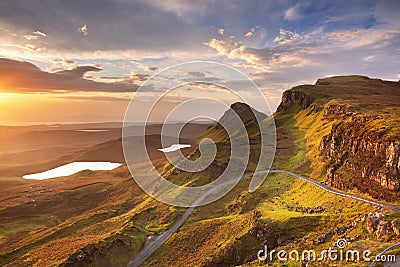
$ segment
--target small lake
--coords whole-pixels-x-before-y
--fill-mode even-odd
[[[192,145],[186,144],[174,144],[166,148],[157,149],[160,151],[165,152],[171,152],[176,151],[182,148],[192,147],[190,146]]]
[[[77,173],[84,170],[90,170],[94,171],[103,170],[112,170],[122,165],[122,164],[118,163],[104,162],[73,162],[53,169],[38,173],[25,175],[21,178],[28,179],[41,180],[60,177],[67,176]]]

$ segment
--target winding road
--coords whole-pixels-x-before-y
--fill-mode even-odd
[[[377,201],[372,200],[355,195],[342,192],[317,181],[310,179],[289,171],[283,170],[271,170],[267,171],[260,172],[262,173],[266,172],[277,173],[285,173],[305,181],[314,185],[324,190],[333,194],[348,198],[351,198],[361,202],[367,203],[376,206],[388,209],[400,213],[400,208],[395,206]]]
[[[377,262],[376,258],[380,258],[389,251],[397,248],[400,247],[400,244],[397,244],[393,245],[389,247],[384,250],[377,256],[375,258],[372,263],[371,263],[369,267],[373,267],[378,261]],[[397,265],[398,264],[394,265],[390,262],[387,263],[386,262],[384,266],[399,266]],[[396,257],[397,259],[397,256]]]
[[[225,185],[230,182],[222,183],[206,192],[193,203],[192,207],[189,207],[185,212],[176,222],[173,226],[163,233],[152,238],[148,240],[148,241],[144,247],[136,256],[133,260],[128,263],[127,267],[135,267],[139,266],[145,260],[158,248],[174,233],[183,225],[194,209],[204,198],[221,186]],[[246,178],[255,174],[262,173],[284,173],[300,179],[307,182],[312,184],[326,191],[336,195],[357,200],[358,201],[370,204],[376,206],[388,209],[396,212],[400,212],[400,208],[392,205],[376,201],[350,194],[339,191],[319,182],[292,172],[284,170],[266,170],[258,172],[254,173],[246,174],[240,179]],[[382,256],[387,251],[396,247],[400,247],[399,243],[388,248],[381,253]],[[375,262],[372,262],[370,266],[373,266]]]

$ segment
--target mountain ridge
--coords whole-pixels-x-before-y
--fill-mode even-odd
[[[323,123],[331,125],[329,131],[319,139],[318,149],[314,147],[314,153],[320,155],[319,159],[323,161],[326,168],[325,183],[343,190],[356,188],[375,197],[393,201],[399,197],[389,191],[385,192],[383,188],[395,191],[399,191],[400,172],[399,152],[400,140],[400,110],[398,106],[400,102],[400,83],[369,78],[364,76],[337,76],[318,80],[314,85],[307,85],[297,86],[283,93],[282,101],[276,112],[284,112],[292,105],[299,105],[304,112],[304,117],[310,120],[319,120]],[[338,87],[340,91],[338,96]]]

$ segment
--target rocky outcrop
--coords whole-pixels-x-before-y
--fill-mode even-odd
[[[326,184],[342,189],[346,189],[356,187],[366,192],[370,193],[376,189],[375,184],[384,188],[396,191],[400,190],[400,168],[399,155],[400,147],[399,140],[391,139],[378,132],[370,131],[364,126],[373,117],[363,115],[351,116],[348,121],[342,121],[333,125],[330,133],[322,138],[319,148],[323,159],[327,165]],[[346,114],[347,111],[339,109],[341,114]],[[371,184],[369,181],[376,182]]]
[[[101,243],[95,244],[90,244],[80,249],[68,257],[65,262],[61,263],[59,266],[67,267],[71,267],[92,266],[96,263],[102,266],[112,266],[112,255],[111,250],[118,251],[119,255],[125,257],[128,255],[130,256],[132,252],[132,247],[119,237],[116,238],[116,239],[107,243],[105,241],[101,241]]]
[[[280,104],[277,109],[278,112],[283,111],[285,111],[288,107],[294,103],[298,103],[301,107],[302,109],[306,109],[307,108],[313,103],[314,99],[314,98],[300,91],[296,91],[295,89],[290,89],[292,90],[285,91],[282,96],[282,100]]]
[[[350,116],[354,114],[354,108],[351,107],[347,105],[341,104],[334,102],[332,103],[328,104],[323,111],[324,116],[327,117],[332,117],[336,118],[341,117],[345,117]]]
[[[243,196],[239,195],[234,202],[228,205],[228,210],[230,214],[235,213],[242,213],[247,208],[248,204],[248,203]]]
[[[357,218],[348,225],[337,226],[328,230],[317,236],[316,240],[314,240],[314,244],[320,244],[325,243],[330,240],[338,240],[333,236],[338,236],[345,239],[345,240],[350,243],[358,240],[363,237],[359,235],[349,236],[351,231],[360,227],[364,229],[369,233],[379,239],[386,240],[396,239],[400,238],[400,231],[397,219],[391,221],[387,219],[387,215],[381,211],[373,213],[365,214],[362,216]]]
[[[222,125],[228,126],[235,125],[233,126],[238,126],[236,121],[235,119],[236,117],[234,113],[236,113],[244,124],[251,122],[258,123],[256,122],[261,121],[268,117],[267,116],[267,115],[263,113],[256,110],[245,103],[237,102],[233,104],[230,107],[223,115],[218,122]]]
[[[397,219],[390,221],[386,220],[387,216],[383,213],[382,212],[378,212],[376,213],[370,213],[362,218],[363,219],[361,220],[366,222],[366,228],[369,233],[373,234],[378,238],[387,240],[392,236],[400,237],[400,232],[399,227],[397,221]]]
[[[319,213],[323,213],[327,210],[325,208],[321,206],[313,207],[293,207],[289,206],[288,209],[288,210],[293,211],[305,213],[310,214]]]

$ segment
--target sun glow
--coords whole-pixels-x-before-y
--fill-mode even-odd
[[[18,96],[18,94],[12,93],[7,93],[1,92],[2,91],[2,87],[0,85],[0,102],[2,100],[9,100],[14,98]]]

